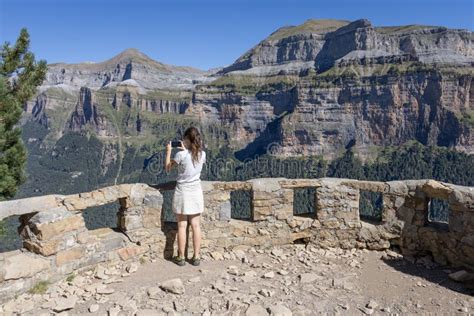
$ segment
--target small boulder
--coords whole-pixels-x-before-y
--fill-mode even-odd
[[[170,292],[176,294],[183,294],[185,290],[182,280],[179,278],[174,278],[176,279],[172,279],[164,281],[159,287],[165,291]]]
[[[69,310],[75,307],[78,298],[74,296],[70,296],[72,297],[66,297],[68,298],[62,297],[58,298],[55,302],[53,309],[54,312],[59,312],[57,313],[64,311]]]
[[[99,309],[99,305],[97,304],[92,304],[89,308],[89,312],[92,313],[96,313]]]
[[[269,271],[271,272],[268,272],[263,275],[263,278],[274,278],[275,276],[274,272],[273,271]]]
[[[474,280],[474,274],[472,273],[468,273],[468,272],[464,270],[462,270],[452,273],[449,274],[449,278],[457,282],[466,282]]]
[[[251,304],[247,309],[245,315],[248,316],[267,316],[268,314],[267,310],[263,307],[261,305]]]
[[[321,276],[314,273],[302,273],[304,274],[300,274],[299,277],[301,283],[309,283],[320,280],[324,279],[325,278]]]
[[[281,303],[277,303],[279,304],[273,305],[269,307],[270,315],[279,316],[292,316],[292,314],[291,310]]]

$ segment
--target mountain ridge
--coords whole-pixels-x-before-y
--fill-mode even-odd
[[[449,29],[445,27],[417,25],[382,27],[374,27],[368,19],[361,19],[350,22],[335,20],[313,20],[309,19],[304,24],[279,29],[240,56],[236,61],[219,72],[222,75],[233,72],[241,74],[264,75],[274,75],[282,71],[296,73],[314,68],[321,72],[328,69],[337,63],[337,59],[359,59],[361,54],[365,57],[374,59],[379,58],[389,58],[393,59],[410,58],[427,64],[438,63],[460,64],[467,65],[474,64],[473,33],[468,30],[458,29]],[[357,58],[345,55],[355,51],[361,51]],[[300,64],[292,68],[283,66],[291,62]]]
[[[167,64],[158,61],[150,57],[138,49],[136,48],[127,48],[114,56],[106,60],[98,62],[80,62],[76,63],[56,62],[47,65],[50,67],[60,67],[58,66],[67,67],[85,67],[90,66],[90,67],[107,65],[119,63],[128,61],[132,61],[136,62],[140,61],[156,65],[163,68],[164,70],[177,69],[189,71],[194,71],[200,73],[205,73],[209,70],[203,70],[195,67],[189,66],[182,66]]]

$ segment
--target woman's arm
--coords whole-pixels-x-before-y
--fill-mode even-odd
[[[165,164],[165,168],[166,172],[169,172],[172,168],[173,167],[177,165],[177,163],[176,161],[171,159],[171,150],[172,152],[171,142],[169,142],[166,146],[166,153]],[[182,150],[184,150],[185,149],[183,144],[181,141],[181,147],[177,147]]]
[[[173,160],[171,160],[171,151],[172,147],[170,141],[166,146],[166,153],[165,164],[165,168],[166,172],[169,172],[174,165],[176,165],[176,162]]]

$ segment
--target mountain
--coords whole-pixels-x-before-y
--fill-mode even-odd
[[[322,72],[337,64],[358,64],[362,61],[376,63],[396,63],[404,60],[408,61],[419,61],[425,64],[442,63],[447,63],[470,66],[474,61],[472,48],[473,36],[472,32],[465,30],[453,30],[443,27],[415,25],[392,27],[373,27],[368,20],[363,19],[352,22],[335,20],[309,20],[301,25],[281,28],[262,41],[239,58],[231,65],[223,69],[221,73],[237,72],[247,74],[274,75],[280,73],[297,73],[303,70],[315,68],[318,72]]]
[[[300,25],[282,27],[245,53],[229,66],[208,71],[168,65],[153,60],[136,49],[129,49],[102,63],[50,64],[45,82],[38,90],[37,97],[26,104],[22,122],[24,139],[29,149],[29,180],[22,188],[21,195],[86,191],[95,186],[132,181],[162,181],[166,175],[150,174],[146,171],[156,152],[163,152],[166,141],[180,136],[188,125],[197,125],[202,129],[207,147],[214,157],[236,158],[242,160],[262,154],[271,146],[271,155],[281,158],[315,156],[330,160],[340,157],[349,147],[362,160],[371,160],[383,149],[415,141],[427,146],[440,146],[470,154],[474,153],[474,36],[471,31],[450,29],[444,27],[415,25],[388,27],[373,27],[369,21],[309,20]]]
[[[112,58],[106,61],[98,63],[91,63],[69,64],[59,63],[49,65],[47,76],[43,85],[47,87],[61,84],[75,88],[86,86],[87,87],[97,89],[114,86],[120,83],[128,80],[128,84],[135,85],[148,89],[171,88],[189,88],[193,87],[193,83],[205,80],[208,73],[191,67],[184,67],[167,65],[156,61],[136,49],[131,48],[124,51]]]

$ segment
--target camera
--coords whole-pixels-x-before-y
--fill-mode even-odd
[[[181,147],[181,141],[177,140],[173,140],[172,142],[171,140],[171,145],[173,148],[180,147]]]

